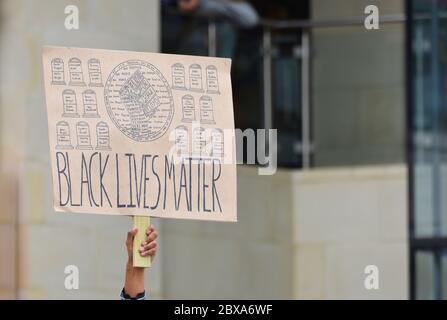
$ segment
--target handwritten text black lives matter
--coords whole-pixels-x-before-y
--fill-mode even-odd
[[[163,136],[170,126],[175,110],[170,86],[159,70],[149,63],[139,60],[126,61],[115,67],[104,85],[102,79],[101,62],[93,57],[86,62],[88,73],[88,86],[84,80],[83,61],[77,58],[68,59],[68,86],[65,79],[64,60],[56,57],[51,62],[52,85],[64,86],[61,101],[61,120],[56,123],[56,149],[54,153],[58,186],[58,205],[77,207],[141,208],[150,210],[165,209],[171,200],[176,211],[183,206],[187,211],[222,212],[222,205],[219,199],[219,180],[221,176],[221,160],[224,154],[223,131],[215,127],[208,135],[203,127],[194,128],[192,134],[192,148],[189,148],[188,127],[180,124],[174,128],[176,149],[182,160],[179,166],[166,154],[113,153],[110,139],[109,120],[127,137],[138,142],[149,142]],[[172,89],[191,91],[181,98],[182,122],[189,123],[196,121],[195,99],[199,101],[200,124],[214,124],[212,94],[220,94],[217,69],[212,64],[205,68],[206,84],[202,84],[202,67],[198,64],[191,64],[187,76],[183,64],[177,63],[172,66]],[[98,102],[97,95],[104,95],[104,109]],[[75,128],[76,146],[73,146],[71,128]],[[112,188],[103,181],[110,178],[115,182]],[[79,170],[73,171],[69,165],[77,162]],[[78,109],[78,99],[82,100],[82,114]],[[189,86],[185,83],[188,74]],[[93,146],[92,136],[96,138]],[[93,136],[91,129],[95,128]]]

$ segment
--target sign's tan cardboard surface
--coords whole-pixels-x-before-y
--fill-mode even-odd
[[[44,47],[43,52],[43,62],[47,108],[54,205],[55,211],[123,215],[143,215],[159,217],[224,221],[237,221],[236,192],[236,163],[235,159],[233,106],[230,73],[231,59],[150,53],[58,47]]]

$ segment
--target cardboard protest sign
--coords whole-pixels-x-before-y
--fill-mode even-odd
[[[236,170],[233,109],[230,73],[231,60],[219,58],[61,47],[44,47],[43,52],[43,63],[46,95],[54,206],[55,211],[123,215],[142,215],[159,217],[224,221],[236,221]]]

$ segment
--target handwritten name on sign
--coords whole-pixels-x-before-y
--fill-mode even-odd
[[[53,202],[55,211],[123,215],[143,215],[159,217],[224,221],[237,221],[236,194],[236,170],[233,109],[230,73],[231,63],[230,59],[121,51],[58,47],[44,47],[43,60],[53,187]]]

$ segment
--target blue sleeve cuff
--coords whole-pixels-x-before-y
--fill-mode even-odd
[[[137,294],[135,297],[132,297],[125,292],[124,288],[123,288],[120,294],[120,300],[145,300],[145,291],[142,292]]]

